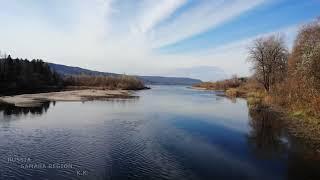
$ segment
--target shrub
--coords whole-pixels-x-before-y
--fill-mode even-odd
[[[247,81],[247,78],[239,78],[235,76],[234,75],[231,79],[221,80],[223,81],[210,82],[206,82],[195,85],[194,87],[198,87],[213,90],[221,90],[226,91],[227,89],[240,87],[243,84]]]
[[[118,76],[96,76],[80,75],[78,76],[70,76],[65,78],[64,81],[65,85],[70,86],[83,86],[96,87],[100,87],[106,89],[116,89],[131,90],[135,90],[144,89],[145,87],[143,82],[135,77],[131,76],[124,75]]]
[[[272,94],[276,102],[281,105],[294,112],[300,111],[304,111],[303,115],[304,114],[309,115],[316,116],[320,117],[320,57],[320,19],[314,22],[309,24],[302,27],[299,33],[295,42],[293,50],[289,58],[288,65],[289,71],[286,80],[279,85],[275,86]]]
[[[239,89],[233,88],[229,88],[231,89],[226,90],[226,95],[230,97],[238,97],[240,94],[238,90]]]

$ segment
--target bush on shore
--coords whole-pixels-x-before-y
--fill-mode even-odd
[[[213,82],[205,82],[198,84],[194,85],[194,87],[205,88],[203,89],[212,90],[221,90],[225,91],[231,88],[237,88],[242,85],[246,82],[247,82],[248,78],[240,77],[239,79],[238,77],[234,75],[231,79],[227,79],[219,81]]]
[[[195,86],[211,90],[224,90],[227,96],[232,97],[246,96],[249,110],[256,110],[260,111],[269,107],[276,111],[286,112],[290,118],[285,118],[290,130],[293,131],[296,136],[319,141],[320,133],[320,19],[315,21],[302,27],[299,32],[294,44],[293,48],[290,52],[285,45],[283,37],[279,36],[271,36],[257,39],[253,42],[253,46],[249,48],[249,59],[253,66],[253,76],[243,81],[234,78],[216,82],[210,82],[202,83]]]
[[[77,76],[69,76],[64,79],[64,84],[67,86],[88,87],[100,87],[106,89],[115,90],[113,89],[132,90],[139,90],[144,89],[146,88],[143,82],[137,78],[133,76],[122,75],[120,76],[96,76],[81,75]]]
[[[288,109],[293,114],[303,114],[307,117],[316,117],[320,118],[320,18],[316,21],[302,27],[299,32],[294,44],[293,50],[288,59],[288,69],[286,77],[283,81],[278,83],[273,86],[271,94],[274,102],[275,103],[284,107]]]

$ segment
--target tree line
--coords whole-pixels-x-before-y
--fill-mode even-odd
[[[47,63],[40,59],[34,59],[30,61],[26,59],[21,59],[17,58],[13,59],[10,55],[4,55],[1,57],[0,55],[0,95],[10,95],[24,93],[32,93],[52,91],[64,89],[75,89],[92,88],[113,89],[140,90],[146,88],[142,81],[133,76],[122,75],[116,76],[95,76],[83,74],[82,75],[66,76],[61,76],[51,68]]]
[[[64,83],[66,86],[85,87],[99,87],[104,89],[108,89],[115,90],[113,89],[132,90],[141,90],[146,88],[143,82],[137,78],[133,76],[124,75],[112,76],[101,76],[103,75],[97,76],[92,76],[83,74],[83,75],[72,76],[68,76],[64,78]]]
[[[21,59],[17,58],[13,59],[10,55],[5,55],[0,58],[0,94],[13,94],[21,92],[21,93],[30,91],[41,91],[47,89],[58,88],[62,87],[63,83],[61,78],[56,72],[52,71],[47,63],[40,59],[34,59],[30,61],[26,59]]]
[[[284,37],[280,35],[274,35],[257,39],[249,49],[249,61],[253,63],[254,76],[256,80],[262,84],[265,90],[269,95],[274,103],[288,108],[293,111],[300,111],[305,114],[316,115],[320,115],[320,19],[317,20],[302,27],[299,31],[291,51],[289,49],[284,42]]]

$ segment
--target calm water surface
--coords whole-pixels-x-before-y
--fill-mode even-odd
[[[269,112],[249,112],[246,101],[241,99],[233,100],[218,96],[213,92],[195,90],[184,87],[174,86],[155,86],[150,90],[136,92],[141,98],[125,100],[78,102],[68,102],[46,103],[40,108],[15,108],[8,106],[0,106],[0,179],[55,179],[59,180],[68,179],[199,179],[207,180],[212,179],[320,179],[320,160],[319,151],[307,147],[287,134],[281,122],[275,115]]]

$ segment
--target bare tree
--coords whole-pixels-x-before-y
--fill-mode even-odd
[[[284,43],[283,36],[278,36],[273,35],[271,36],[257,39],[253,42],[253,46],[249,48],[249,61],[253,63],[253,68],[255,75],[256,79],[264,85],[265,90],[269,92],[272,85],[283,80],[286,75],[287,68],[288,54],[288,50]]]

